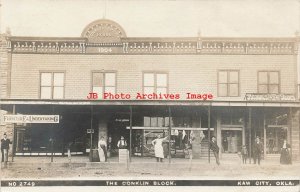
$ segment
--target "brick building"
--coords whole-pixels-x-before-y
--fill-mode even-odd
[[[195,158],[207,158],[208,153],[207,144],[208,138],[215,134],[223,159],[239,152],[242,145],[246,145],[251,153],[254,138],[260,137],[263,142],[265,159],[278,157],[284,138],[291,144],[293,159],[300,159],[300,134],[299,69],[300,65],[299,52],[300,40],[299,36],[287,38],[226,38],[197,36],[188,38],[141,38],[127,37],[124,29],[118,24],[109,20],[102,19],[89,23],[79,38],[63,37],[25,37],[2,34],[0,47],[1,61],[1,114],[39,115],[60,115],[59,122],[55,124],[37,123],[5,123],[2,115],[1,136],[5,131],[13,141],[13,155],[22,156],[30,155],[35,156],[49,155],[52,150],[57,155],[63,155],[70,143],[72,153],[80,155],[89,152],[91,142],[92,148],[96,147],[99,136],[110,137],[112,154],[121,135],[130,143],[131,156],[153,156],[151,142],[158,134],[169,135],[171,157],[183,157],[183,151],[188,140],[193,137],[193,149]],[[90,92],[98,93],[98,98],[88,99]],[[95,129],[91,138],[86,129]],[[49,139],[54,139],[54,147],[49,146]],[[112,94],[105,98],[104,93]]]

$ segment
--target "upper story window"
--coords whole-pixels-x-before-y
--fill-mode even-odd
[[[218,96],[223,97],[230,97],[239,96],[239,71],[235,70],[222,70],[218,72]]]
[[[114,72],[93,72],[92,75],[92,92],[98,93],[98,97],[101,98],[102,98],[104,93],[108,93],[115,94],[116,92],[116,73]]]
[[[64,73],[62,72],[42,72],[40,75],[40,98],[43,99],[63,99],[64,97]]]
[[[280,92],[279,75],[279,71],[259,71],[258,74],[258,93],[278,93]]]
[[[168,77],[167,73],[150,72],[146,72],[143,76],[143,92],[146,94],[150,94],[155,93],[159,94],[160,93],[164,94],[168,92]]]

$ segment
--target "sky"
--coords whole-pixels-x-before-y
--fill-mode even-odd
[[[125,31],[128,37],[195,37],[200,30],[202,36],[213,37],[294,37],[297,30],[300,31],[300,0],[0,0],[2,4],[0,12],[0,29],[3,34],[9,26],[12,35],[17,36],[70,37],[80,37],[81,33],[86,26],[93,21],[99,19],[104,18],[112,20],[120,24]]]

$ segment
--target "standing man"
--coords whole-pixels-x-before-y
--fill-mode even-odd
[[[127,142],[125,141],[123,136],[120,137],[122,138],[118,141],[117,145],[119,149],[126,149],[127,147]]]
[[[13,144],[12,143],[7,137],[7,135],[8,134],[4,133],[4,137],[5,138],[1,139],[1,145],[2,161],[0,162],[7,162],[8,160],[8,156],[9,144]]]
[[[219,158],[219,148],[217,144],[215,136],[212,136],[212,138],[210,144],[210,149],[213,151],[216,161],[217,164],[220,165]]]
[[[260,141],[259,137],[257,137],[253,146],[253,152],[254,164],[256,164],[256,160],[258,161],[258,165],[260,165],[261,155],[263,148],[263,146],[261,142]]]

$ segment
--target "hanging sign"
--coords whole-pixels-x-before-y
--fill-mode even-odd
[[[6,123],[59,123],[59,115],[3,115],[3,122]]]

